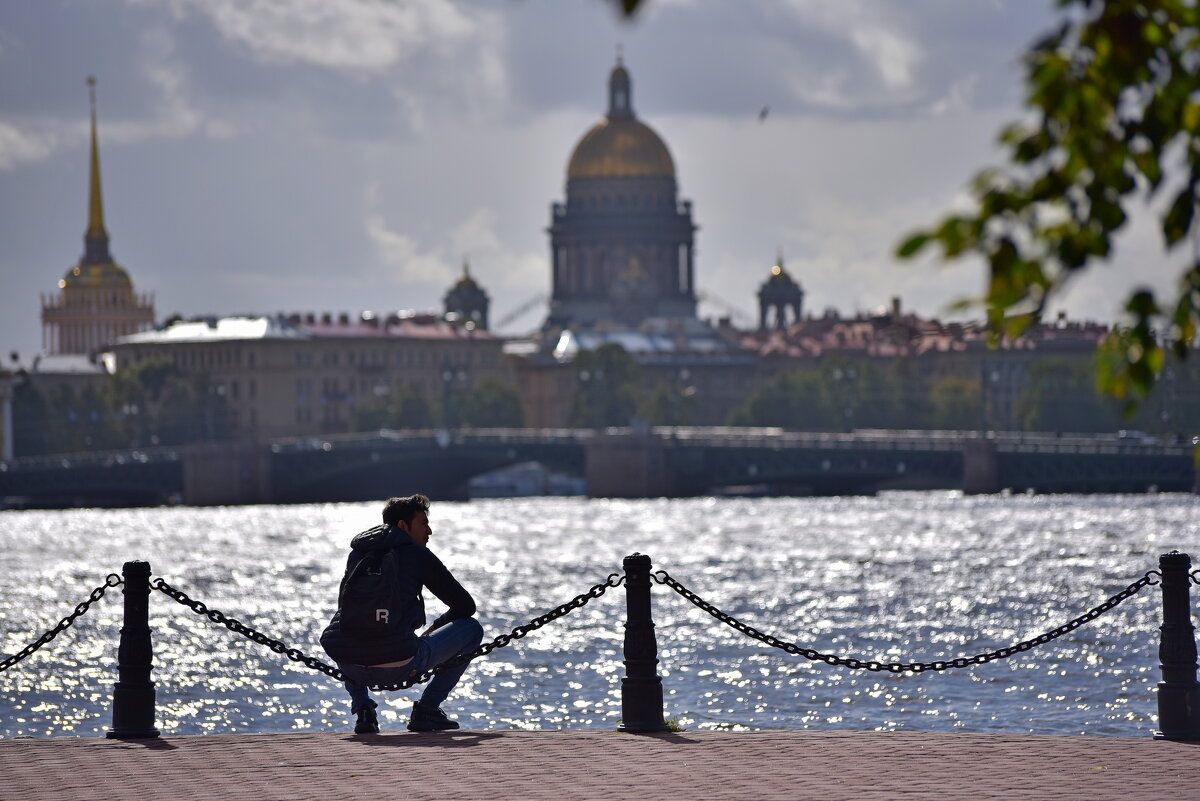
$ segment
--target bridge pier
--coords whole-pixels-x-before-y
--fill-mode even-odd
[[[995,441],[986,439],[967,439],[962,441],[963,451],[963,494],[988,494],[997,492],[1001,489]]]
[[[639,498],[673,496],[674,490],[668,455],[668,446],[664,439],[649,433],[622,432],[598,434],[587,442],[585,450],[585,471],[588,495],[593,498]]]
[[[200,443],[187,446],[183,452],[183,482],[182,503],[194,506],[268,503],[272,498],[269,447],[258,443],[230,441],[226,442]]]

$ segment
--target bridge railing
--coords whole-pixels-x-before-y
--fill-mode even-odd
[[[180,461],[183,457],[182,449],[174,446],[156,446],[146,448],[106,451],[91,451],[18,457],[7,461],[0,461],[0,472],[27,470],[61,469],[95,467],[108,467],[139,463],[159,463]]]
[[[596,434],[591,429],[564,429],[491,428],[487,429],[418,429],[406,430],[384,429],[367,432],[286,438],[272,442],[272,452],[302,452],[341,449],[365,449],[379,446],[382,441],[402,445],[446,447],[451,444],[519,444],[549,442],[585,442]]]

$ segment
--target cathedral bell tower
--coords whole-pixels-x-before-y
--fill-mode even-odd
[[[462,322],[473,322],[475,327],[484,330],[488,329],[488,312],[490,301],[489,297],[471,275],[468,261],[464,258],[462,274],[443,299],[444,311],[447,316],[454,314]]]
[[[109,248],[109,238],[104,222],[96,121],[95,78],[88,77],[91,110],[90,179],[87,227],[84,236],[84,252],[80,260],[58,283],[60,293],[42,296],[43,351],[49,354],[93,354],[103,349],[115,338],[150,328],[154,323],[153,297],[149,295],[135,295],[129,275],[112,258]]]
[[[634,328],[649,318],[696,318],[693,251],[694,230],[690,202],[678,200],[674,162],[667,147],[659,135],[635,116],[630,75],[619,59],[609,77],[607,115],[582,136],[571,156],[567,167],[566,203],[553,203],[551,220],[552,298],[545,328],[585,328],[607,323]]]
[[[759,330],[768,330],[768,316],[774,313],[774,328],[783,329],[801,320],[804,292],[799,283],[794,280],[784,267],[783,256],[780,252],[767,280],[760,287],[758,294],[760,313]],[[787,322],[789,311],[791,312],[791,323]]]

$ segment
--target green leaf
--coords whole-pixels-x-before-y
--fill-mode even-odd
[[[925,246],[932,237],[926,232],[919,232],[911,235],[901,243],[897,250],[897,257],[904,259],[911,258]]]
[[[1157,153],[1156,154],[1153,150],[1134,154],[1132,158],[1134,164],[1139,172],[1146,178],[1150,185],[1151,190],[1156,189],[1161,180],[1162,176],[1161,169]]]
[[[1129,297],[1125,305],[1125,310],[1134,315],[1140,321],[1145,320],[1152,316],[1159,314],[1160,310],[1151,291],[1147,290],[1139,290]]]
[[[1184,106],[1181,116],[1181,126],[1184,130],[1196,135],[1200,134],[1200,103],[1189,100]]]
[[[1163,220],[1162,227],[1166,242],[1169,247],[1174,245],[1186,236],[1190,227],[1195,213],[1196,199],[1194,185],[1189,185],[1178,193]]]

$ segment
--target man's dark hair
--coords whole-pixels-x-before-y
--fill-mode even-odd
[[[427,496],[420,494],[415,494],[407,497],[394,497],[387,500],[382,515],[384,524],[396,526],[400,521],[410,524],[418,512],[429,513],[430,501]]]

